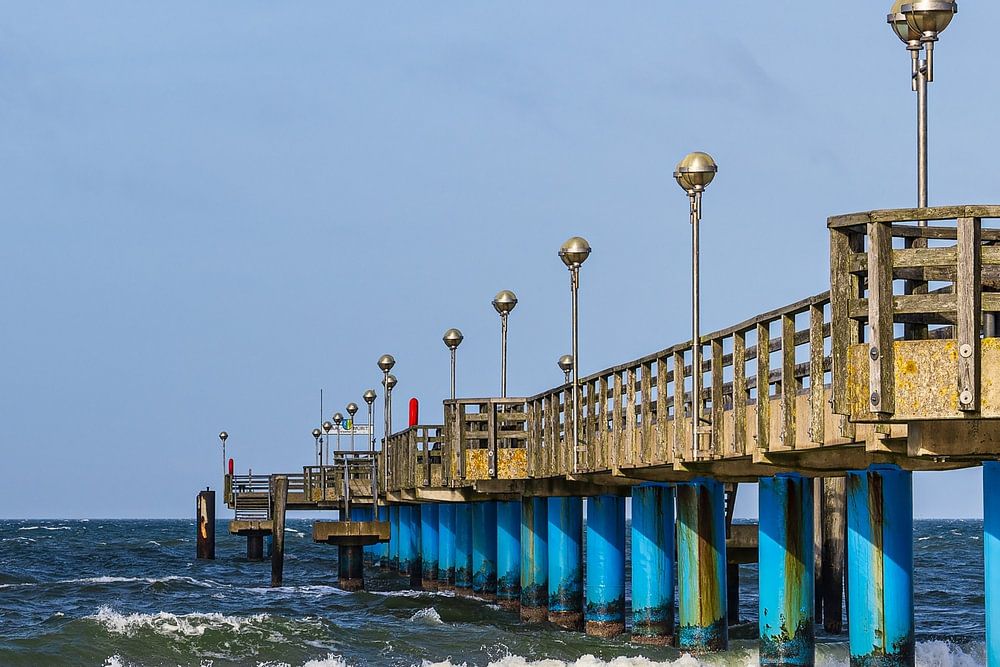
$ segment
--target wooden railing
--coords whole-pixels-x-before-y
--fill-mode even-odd
[[[566,445],[566,434],[572,434],[572,385],[565,385],[529,399],[528,467],[530,476],[541,477],[577,472],[609,471],[679,462],[745,457],[756,451],[794,449],[803,443],[824,444],[826,424],[824,390],[831,366],[823,351],[829,334],[827,294],[821,294],[703,337],[703,392],[701,397],[704,428],[696,448],[691,439],[691,343],[684,343],[580,379],[580,460],[574,461],[574,449]],[[777,414],[772,414],[772,402],[777,402]]]
[[[528,398],[481,398],[444,401],[444,426],[417,426],[392,436],[388,443],[390,489],[468,485],[477,481],[558,477],[592,473],[627,474],[628,469],[671,466],[678,470],[700,462],[746,459],[763,461],[773,454],[844,444],[857,444],[901,435],[882,422],[1000,416],[1000,382],[984,399],[981,367],[985,350],[1000,364],[1000,343],[983,343],[983,335],[994,336],[993,313],[1000,310],[1000,229],[983,229],[982,219],[1000,217],[1000,207],[963,207],[877,211],[831,218],[831,290],[701,337],[703,367],[691,369],[692,343],[688,341],[580,379],[578,447],[573,446],[572,386],[566,384]],[[702,423],[696,443],[691,438],[693,372],[702,374]]]
[[[983,228],[983,219],[1000,218],[1000,206],[959,206],[934,208],[875,211],[830,218],[834,370],[833,398],[837,412],[850,415],[856,421],[913,421],[976,417],[985,406],[990,417],[1000,406],[982,403],[983,381],[981,370],[984,337],[995,337],[994,315],[1000,308],[1000,229]]]
[[[388,457],[387,478],[387,489],[393,491],[421,486],[444,486],[444,477],[442,459],[444,440],[444,427],[440,425],[419,425],[391,435],[385,445],[385,450]]]

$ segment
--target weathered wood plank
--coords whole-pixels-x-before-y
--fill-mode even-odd
[[[652,426],[652,364],[648,362],[641,366],[640,390],[641,444],[639,461],[644,464],[649,464],[652,460],[652,443],[654,439],[654,430]]]
[[[748,399],[746,369],[746,333],[741,331],[734,334],[733,357],[733,381],[732,385],[733,407],[733,424],[734,436],[733,440],[734,454],[740,456],[747,454],[747,403]]]
[[[613,409],[612,445],[610,453],[610,462],[612,471],[617,472],[620,468],[624,460],[622,452],[623,442],[623,402],[622,381],[621,372],[615,372],[613,378],[613,400],[614,402]]]
[[[673,431],[674,441],[673,445],[674,459],[682,461],[692,460],[692,456],[687,452],[688,429],[685,414],[686,399],[685,394],[685,368],[683,351],[678,350],[673,353],[673,383],[674,391],[673,404],[674,408]]]
[[[826,402],[824,388],[824,361],[823,306],[815,306],[810,309],[810,397],[809,401],[810,409],[809,439],[814,443],[821,444],[825,442],[825,423],[824,414]]]
[[[770,387],[769,383],[770,371],[770,360],[769,355],[760,355],[757,359],[756,385],[757,397],[756,405],[757,421],[757,450],[764,452],[770,450]],[[759,324],[756,328],[757,342],[758,348],[769,349],[770,341],[769,325]]]
[[[958,275],[956,283],[957,331],[957,340],[959,348],[958,365],[959,410],[970,412],[979,410],[980,403],[981,351],[980,326],[982,316],[980,275],[981,219],[964,217],[957,220],[958,234],[957,251]]]
[[[781,445],[791,448],[795,446],[796,436],[796,397],[798,390],[798,382],[795,371],[795,321],[793,316],[785,316],[781,319],[782,335],[782,362],[781,391],[782,399],[781,406],[782,414]]]
[[[636,420],[636,374],[634,368],[626,369],[625,439],[625,465],[633,467],[636,463],[637,435]]]
[[[669,455],[670,449],[668,428],[668,375],[666,359],[660,359],[656,361],[657,373],[656,385],[657,389],[656,410],[656,423],[655,440],[653,452],[653,462],[658,463],[664,463],[671,460]]]
[[[720,457],[724,455],[725,445],[725,433],[723,416],[725,409],[725,405],[723,389],[724,381],[724,367],[722,339],[711,339],[711,370],[712,375],[711,396],[711,445],[713,457]]]
[[[894,358],[892,344],[894,337],[893,325],[894,321],[892,273],[892,241],[890,225],[880,222],[870,222],[868,228],[868,251],[869,263],[868,286],[868,321],[870,336],[869,382],[871,409],[873,413],[890,414],[894,413]],[[911,299],[926,299],[925,295],[900,297]]]
[[[828,217],[828,227],[832,228],[876,222],[881,223],[950,220],[962,217],[995,218],[1000,217],[1000,206],[972,206],[963,205],[955,206],[897,209],[884,209]]]

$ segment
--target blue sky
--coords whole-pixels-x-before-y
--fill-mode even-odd
[[[489,301],[499,289],[513,289],[521,300],[510,322],[509,393],[533,394],[560,381],[555,360],[569,349],[568,277],[555,253],[568,235],[584,235],[595,249],[581,280],[581,367],[588,373],[665,347],[688,336],[689,245],[686,200],[670,176],[678,159],[690,150],[709,150],[721,168],[705,199],[703,328],[716,329],[828,288],[827,215],[914,204],[914,106],[907,53],[883,21],[889,2],[771,3],[749,12],[736,2],[695,3],[266,3],[7,2],[0,5],[0,276],[4,305],[0,341],[0,437],[6,482],[0,489],[0,516],[188,516],[198,487],[219,484],[218,430],[227,429],[239,469],[294,469],[310,461],[321,386],[331,413],[379,382],[375,359],[386,351],[397,356],[398,398],[420,397],[425,420],[434,419],[448,390],[448,354],[439,337],[449,326],[463,329],[458,382],[463,395],[498,393],[499,326]],[[995,197],[997,73],[984,65],[1000,5],[967,1],[938,46],[931,105],[931,203],[991,202]],[[916,476],[917,516],[979,516],[979,471]]]

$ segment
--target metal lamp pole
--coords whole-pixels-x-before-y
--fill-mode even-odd
[[[373,502],[373,520],[379,521],[378,506],[378,492],[377,461],[375,453],[375,440],[373,423],[374,411],[373,404],[377,397],[376,392],[372,389],[368,389],[363,395],[363,399],[366,403],[368,407],[369,441],[369,450],[371,454],[371,491]]]
[[[350,417],[351,439],[351,451],[355,451],[355,429],[354,418],[359,409],[358,405],[352,401],[345,407]]]
[[[222,444],[222,449],[223,467],[224,477],[227,473],[227,467],[226,446],[226,442],[228,438],[228,433],[225,431],[221,431],[218,436]]]
[[[501,317],[501,397],[507,398],[507,322],[509,313],[514,309],[518,301],[516,296],[511,290],[502,290],[495,297],[492,303],[495,309]]]
[[[702,418],[702,350],[700,332],[700,269],[699,227],[701,218],[701,206],[702,194],[715,177],[718,168],[713,158],[705,152],[693,152],[684,157],[675,170],[674,176],[680,186],[688,195],[690,202],[690,220],[692,228],[692,376],[691,425],[692,447],[695,458],[699,458]],[[683,369],[679,370],[681,381],[679,385],[683,393]],[[678,369],[675,369],[675,382],[678,375]]]
[[[325,435],[322,449],[321,450],[321,459],[320,466],[329,465],[329,433],[332,429],[333,425],[330,421],[324,421],[322,425]]]
[[[317,428],[313,428],[312,434],[315,440],[315,452],[318,466],[322,464],[321,455],[321,448],[320,439],[322,435],[322,431]]]
[[[384,462],[383,477],[387,487],[388,483],[389,454],[388,447],[388,440],[391,430],[390,393],[388,381],[390,370],[394,367],[395,361],[392,355],[386,354],[379,358],[377,364],[379,368],[383,373],[383,379],[382,383],[385,388],[383,412],[384,418],[384,438],[383,442]]]
[[[562,246],[559,252],[559,257],[570,271],[571,281],[572,309],[572,365],[573,383],[572,387],[573,417],[574,474],[579,472],[579,454],[581,449],[579,439],[579,396],[578,311],[579,269],[589,256],[591,252],[591,248],[587,240],[581,237],[571,237]]]
[[[450,351],[451,361],[451,398],[453,401],[456,397],[456,357],[457,349],[464,339],[462,332],[459,329],[453,328],[446,331],[443,337],[443,342]]]
[[[958,11],[957,3],[952,0],[919,0],[911,3],[906,0],[896,0],[886,20],[911,54],[911,86],[917,97],[917,154],[918,207],[928,207],[928,83],[933,82],[933,61],[934,45],[940,33],[946,29]],[[918,225],[926,227],[927,221],[920,221]]]
[[[572,355],[567,354],[560,357],[557,364],[560,369],[564,374],[564,380],[565,384],[569,384],[570,380],[570,374],[574,365]]]

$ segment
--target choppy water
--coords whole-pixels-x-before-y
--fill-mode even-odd
[[[448,595],[406,591],[398,576],[368,571],[370,592],[345,594],[334,587],[336,548],[311,543],[309,521],[290,520],[286,543],[285,588],[269,589],[270,564],[245,561],[245,540],[229,536],[220,521],[216,562],[196,562],[193,521],[91,521],[0,521],[0,666],[251,665],[255,666],[478,665],[553,667],[572,666],[646,667],[661,664],[697,667],[700,661],[672,650],[633,646],[623,640],[600,640],[522,622],[514,615],[476,601]],[[981,521],[917,521],[915,530],[917,662],[921,667],[974,667],[985,664]],[[757,665],[754,640],[735,640],[731,651],[699,660],[710,665]],[[821,636],[818,659],[823,666],[847,664],[846,637]],[[756,620],[756,567],[742,567],[742,618]]]

